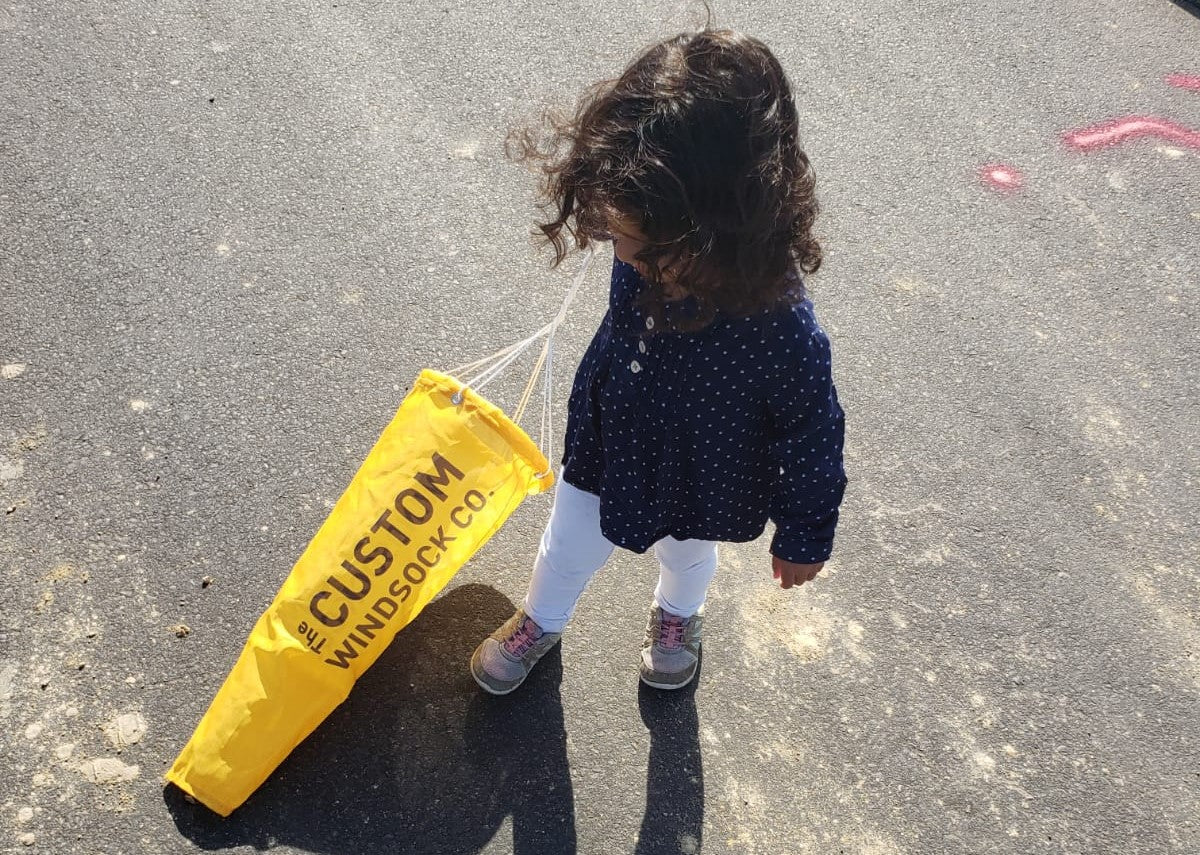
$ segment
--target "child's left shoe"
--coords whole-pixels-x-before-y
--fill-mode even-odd
[[[681,688],[691,682],[698,670],[700,657],[703,608],[695,615],[689,618],[683,618],[664,611],[656,604],[651,607],[646,633],[641,652],[639,671],[641,682],[654,688],[671,690]]]

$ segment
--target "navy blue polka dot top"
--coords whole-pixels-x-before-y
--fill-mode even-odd
[[[601,497],[601,531],[614,544],[641,553],[664,537],[745,542],[761,535],[769,518],[776,525],[771,554],[794,563],[816,563],[829,558],[846,478],[842,463],[844,418],[832,380],[830,344],[808,300],[739,320],[720,316],[697,334],[654,329],[654,320],[635,303],[645,283],[633,267],[614,259],[609,308],[577,371],[569,404],[562,478],[570,484]]]

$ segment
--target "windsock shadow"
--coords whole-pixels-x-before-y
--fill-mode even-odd
[[[328,855],[395,855],[405,853],[477,853],[487,845],[507,817],[512,817],[514,855],[576,852],[575,820],[560,691],[562,665],[558,646],[543,658],[526,683],[513,695],[499,698],[483,695],[468,673],[467,662],[477,643],[510,616],[515,606],[505,597],[486,585],[467,584],[448,591],[429,605],[358,682],[351,694],[240,809],[224,820],[171,786],[163,797],[181,835],[205,850],[251,845],[259,849],[285,845]]]

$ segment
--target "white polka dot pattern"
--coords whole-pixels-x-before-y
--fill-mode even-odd
[[[642,553],[661,538],[746,541],[760,536],[769,517],[776,525],[771,553],[790,562],[811,563],[829,558],[846,479],[842,462],[844,419],[832,380],[830,346],[809,301],[742,319],[719,317],[698,334],[670,331],[673,312],[687,312],[689,300],[669,306],[660,331],[635,302],[644,284],[635,269],[614,259],[609,310],[579,366],[569,404],[563,476],[568,483],[600,496],[603,535],[619,546]]]

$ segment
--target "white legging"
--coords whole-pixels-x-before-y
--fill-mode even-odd
[[[546,632],[561,632],[573,614],[577,601],[593,575],[605,564],[615,547],[600,531],[600,498],[561,481],[557,487],[551,517],[542,538],[524,607],[527,614]],[[690,617],[700,610],[717,566],[717,543],[710,541],[667,538],[655,543],[654,550],[660,565],[660,576],[654,595],[654,602],[667,612],[683,617]]]

